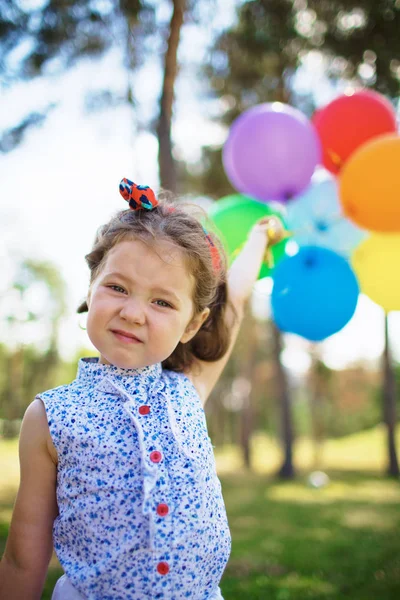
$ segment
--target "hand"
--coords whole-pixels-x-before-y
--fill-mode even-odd
[[[257,234],[261,233],[267,236],[267,246],[269,247],[278,243],[282,240],[286,238],[288,234],[279,218],[275,216],[265,217],[259,220],[253,227],[250,235]]]

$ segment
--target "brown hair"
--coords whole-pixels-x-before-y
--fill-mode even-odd
[[[206,215],[199,207],[170,200],[160,200],[156,208],[150,211],[145,209],[136,211],[130,209],[121,211],[115,214],[110,221],[98,229],[92,249],[85,257],[90,270],[90,285],[94,282],[104,266],[108,252],[118,243],[126,239],[139,240],[147,244],[154,245],[160,240],[172,242],[183,251],[188,267],[195,281],[193,299],[195,315],[209,306],[210,314],[196,335],[186,344],[179,343],[173,352],[163,363],[163,367],[175,371],[184,371],[198,359],[211,362],[220,359],[226,353],[230,340],[230,332],[225,319],[225,313],[228,302],[227,283],[227,264],[225,252],[220,241],[211,230],[209,234],[218,251],[221,265],[217,271],[213,266],[211,249],[200,220],[205,221]],[[88,306],[86,300],[77,308],[78,313],[88,312]]]

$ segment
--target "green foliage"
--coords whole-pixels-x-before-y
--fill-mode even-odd
[[[307,383],[308,393],[311,400],[311,429],[323,438],[344,436],[373,427],[382,421],[382,401],[376,402],[376,394],[380,386],[379,373],[360,367],[347,368],[340,371],[335,371],[326,366],[321,360],[314,360]]]
[[[12,342],[9,347],[4,344],[0,348],[1,373],[0,378],[0,416],[3,420],[3,435],[10,437],[17,434],[19,421],[23,416],[26,408],[39,392],[57,386],[59,381],[57,375],[60,362],[57,345],[60,322],[66,311],[66,286],[58,270],[51,262],[33,260],[26,257],[17,264],[12,282],[2,295],[0,305],[2,310],[1,317],[8,330],[8,337]],[[49,331],[46,350],[40,349],[33,345],[25,344],[22,336],[29,323],[38,324]],[[29,293],[36,290],[39,285],[46,292],[39,306],[32,299],[36,295]]]
[[[113,45],[122,45],[135,32],[135,39],[139,40],[140,36],[153,32],[155,7],[144,1],[122,1],[112,0],[108,2],[77,0],[68,1],[60,0],[45,1],[29,7],[27,3],[11,3],[7,0],[0,0],[0,71],[5,83],[9,84],[18,79],[29,79],[43,74],[57,72],[72,66],[76,61],[84,57],[95,57],[101,55]],[[24,49],[23,58],[17,63],[12,58],[13,51]],[[135,55],[129,54],[127,61],[137,60],[140,53],[140,44],[136,44]]]
[[[311,19],[311,27],[305,28],[303,23],[303,35],[308,41],[310,47],[318,49],[331,58],[328,74],[335,79],[343,77],[347,79],[355,78],[361,83],[374,88],[381,93],[394,99],[398,96],[400,89],[399,64],[400,48],[400,3],[396,0],[308,0],[306,9],[299,10],[298,17]],[[335,57],[343,57],[344,61],[335,61]],[[365,70],[368,66],[373,68]]]
[[[310,51],[317,51],[326,58],[326,76],[330,78],[333,86],[339,81],[347,80],[356,84],[373,88],[386,95],[394,101],[400,93],[400,3],[396,0],[311,0],[307,2],[288,0],[250,0],[238,6],[237,23],[223,32],[213,44],[208,63],[204,68],[205,84],[209,90],[209,95],[220,100],[221,110],[215,120],[229,127],[237,116],[250,107],[263,102],[283,101],[297,107],[310,116],[316,107],[312,92],[300,95],[293,90],[292,80],[302,58]],[[185,174],[185,185],[215,199],[233,192],[222,169],[221,148],[204,147],[200,164],[195,174],[187,170]]]
[[[334,401],[327,407],[324,413],[325,431],[327,436],[332,437],[341,437],[369,429],[382,422],[382,400],[380,397],[380,402],[376,402],[376,387],[366,392],[364,402],[360,405],[353,407],[351,405],[346,408],[335,405]]]

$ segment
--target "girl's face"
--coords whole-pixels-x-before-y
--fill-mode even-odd
[[[150,247],[138,240],[133,241],[127,240],[117,244],[108,253],[104,267],[89,289],[88,306],[87,332],[91,341],[100,353],[100,362],[115,365],[122,368],[139,368],[160,362],[169,357],[179,342],[185,343],[195,335],[209,314],[208,307],[199,315],[194,315],[193,293],[194,283],[193,277],[188,273],[182,252],[174,245],[165,241],[157,243],[155,247]]]

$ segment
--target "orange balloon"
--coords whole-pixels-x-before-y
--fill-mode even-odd
[[[339,185],[340,199],[345,215],[355,223],[365,229],[378,232],[400,232],[400,136],[396,134],[386,134],[378,137],[362,146],[352,155],[344,166],[339,179]]]

